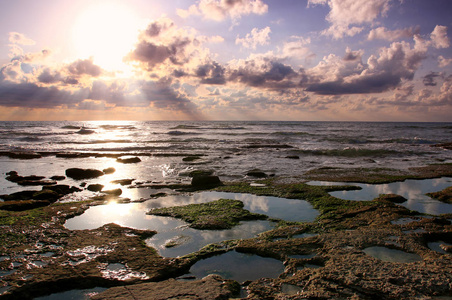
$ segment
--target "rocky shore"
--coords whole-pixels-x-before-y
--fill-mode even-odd
[[[284,178],[259,174],[253,184],[245,181],[223,182],[211,172],[202,171],[192,174],[192,183],[179,185],[149,184],[153,188],[172,189],[174,193],[185,193],[208,189],[306,200],[321,212],[315,222],[289,222],[249,213],[239,201],[224,200],[183,211],[177,209],[155,212],[185,219],[202,228],[231,228],[241,220],[267,218],[278,226],[251,239],[231,240],[209,245],[193,253],[177,258],[161,257],[156,250],[146,245],[144,240],[156,234],[154,230],[140,230],[109,224],[90,230],[70,230],[64,227],[65,220],[81,214],[93,205],[101,205],[113,200],[124,202],[131,201],[120,197],[117,193],[102,193],[102,187],[98,186],[99,195],[86,201],[60,203],[60,198],[87,187],[62,185],[42,177],[28,178],[9,169],[4,173],[12,182],[33,181],[38,188],[32,192],[3,195],[0,207],[0,299],[29,299],[75,289],[110,288],[92,297],[95,299],[228,299],[233,298],[266,299],[445,299],[452,296],[452,234],[451,215],[430,216],[411,211],[397,204],[401,199],[395,195],[382,195],[371,201],[349,201],[329,196],[330,191],[353,189],[349,186],[313,186],[305,184],[309,180],[322,180],[348,182],[388,182],[414,178],[433,178],[452,175],[452,164],[437,164],[408,170],[376,169],[318,169],[296,178]],[[201,279],[184,278],[191,266],[200,260],[233,250],[278,259],[284,264],[285,270],[276,278],[263,278],[250,282],[237,282],[214,275]],[[101,176],[113,170],[80,170],[66,170],[66,176],[79,179]],[[374,249],[400,252],[411,257],[411,261],[393,261],[371,254]],[[450,188],[431,196],[450,204]],[[216,215],[208,212],[212,208],[223,213]],[[133,180],[126,180],[123,185],[131,187]],[[439,244],[440,250],[432,249],[431,243]],[[133,156],[127,163],[140,163]],[[108,266],[118,264],[120,268],[112,270]]]

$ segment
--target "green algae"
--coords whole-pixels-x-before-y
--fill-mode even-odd
[[[207,203],[199,204],[193,204],[182,206],[154,209],[147,213],[149,214],[163,216],[169,216],[183,219],[186,222],[190,223],[190,227],[198,229],[229,229],[236,225],[243,220],[252,220],[265,219],[268,217],[261,214],[255,214],[243,209],[243,204],[240,200],[220,199],[219,200]]]

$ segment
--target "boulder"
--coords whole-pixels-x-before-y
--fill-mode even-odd
[[[100,184],[91,184],[89,185],[88,185],[87,189],[90,191],[97,192],[101,191],[104,187],[104,185]]]
[[[253,170],[252,170],[246,173],[248,174],[245,175],[258,178],[264,178],[268,177],[268,175],[262,171],[257,169]]]
[[[33,152],[12,152],[7,155],[11,158],[18,159],[34,159],[41,158],[42,156],[41,154]]]
[[[110,182],[114,184],[119,184],[123,186],[125,185],[129,185],[136,179],[122,179],[118,180],[114,180]]]
[[[378,199],[388,201],[394,203],[403,203],[408,200],[402,196],[395,194],[383,194],[385,195],[380,195]]]
[[[195,187],[202,188],[214,187],[217,186],[222,185],[222,183],[219,178],[218,176],[210,175],[197,175],[192,178],[191,185]]]
[[[49,178],[56,181],[60,181],[66,179],[66,177],[64,176],[60,176],[56,175]]]
[[[72,186],[60,184],[61,185],[45,186],[41,189],[46,190],[50,190],[54,191],[63,196],[64,195],[70,194],[70,193],[82,191],[82,189]]]
[[[54,191],[50,190],[41,190],[43,191],[36,192],[33,194],[32,199],[37,200],[45,200],[50,202],[54,202],[58,200],[62,195]]]
[[[126,164],[135,163],[141,162],[141,159],[138,157],[133,157],[129,158],[117,158],[117,162]]]
[[[118,196],[122,194],[122,190],[118,188],[119,189],[115,189],[103,191],[101,192],[111,196]]]
[[[102,171],[94,169],[85,169],[75,168],[71,168],[66,170],[66,176],[77,180],[87,179],[99,177],[105,174]]]
[[[1,195],[0,198],[4,199],[6,201],[17,201],[28,200],[32,199],[34,194],[40,191],[19,191],[21,192],[17,192],[7,195]]]
[[[116,171],[115,168],[111,167],[109,168],[103,169],[103,173],[106,174],[111,174],[115,172]]]

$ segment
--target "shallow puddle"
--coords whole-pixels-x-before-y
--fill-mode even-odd
[[[407,263],[419,261],[423,259],[418,255],[413,253],[409,253],[404,251],[378,246],[364,248],[363,252],[373,257],[387,262],[402,263]]]
[[[189,273],[198,278],[202,278],[210,274],[217,274],[226,279],[230,279],[242,282],[249,280],[253,281],[263,277],[270,278],[277,278],[280,274],[284,272],[284,266],[282,262],[276,259],[263,257],[257,255],[240,253],[235,251],[230,251],[230,252],[198,261],[191,267]]]
[[[441,245],[451,246],[452,244],[442,241],[437,241],[435,242],[430,242],[428,243],[428,247],[432,250],[443,254],[447,254],[448,252],[441,248]]]
[[[154,230],[159,233],[147,240],[147,244],[157,249],[162,256],[169,257],[178,257],[196,251],[206,245],[232,239],[244,239],[251,238],[262,232],[272,229],[273,223],[266,221],[249,221],[243,222],[229,230],[198,230],[190,228],[188,223],[178,219],[168,217],[145,215],[152,208],[186,205],[196,203],[205,203],[222,198],[239,200],[244,203],[244,208],[252,212],[265,214],[271,217],[292,221],[313,221],[319,213],[306,201],[271,197],[257,196],[249,194],[212,192],[204,192],[191,195],[172,195],[139,203],[120,204],[114,203],[91,207],[81,215],[67,220],[64,227],[72,230],[95,229],[109,223],[115,223],[121,226],[142,229]]]
[[[417,180],[406,180],[402,182],[396,182],[385,184],[369,184],[353,183],[337,182],[315,181],[307,182],[311,185],[349,185],[358,186],[362,188],[361,190],[345,191],[340,191],[330,192],[330,195],[341,199],[361,201],[372,200],[379,196],[379,194],[396,194],[405,197],[408,201],[399,204],[409,209],[423,213],[435,215],[447,213],[452,213],[452,204],[447,204],[431,198],[424,194],[440,191],[452,185],[452,178],[448,177],[441,178]]]
[[[281,285],[281,292],[290,296],[291,295],[296,295],[302,292],[304,290],[300,287],[295,285],[285,283]]]

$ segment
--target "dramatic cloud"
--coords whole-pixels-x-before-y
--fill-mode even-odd
[[[98,66],[94,64],[92,59],[87,59],[85,60],[78,60],[74,62],[67,66],[67,69],[70,74],[76,76],[88,75],[93,77],[97,77],[102,74],[102,69]]]
[[[201,15],[205,18],[214,20],[221,21],[227,18],[238,19],[245,15],[256,14],[261,15],[267,13],[268,9],[268,6],[260,0],[200,0],[197,4],[193,5],[187,10],[178,9],[178,15],[184,18],[190,15]]]
[[[353,36],[362,31],[362,27],[351,26],[354,25],[361,25],[373,22],[377,17],[385,15],[389,9],[389,4],[391,0],[309,0],[307,6],[319,4],[323,5],[327,4],[330,8],[330,12],[325,19],[332,25],[322,33],[332,36],[337,39],[347,36]]]
[[[406,38],[413,38],[414,34],[419,34],[420,28],[418,27],[413,28],[413,27],[403,29],[391,30],[386,29],[388,28],[383,27],[380,27],[373,29],[369,32],[368,39],[369,40],[383,39],[384,40],[393,41],[400,40]]]
[[[269,28],[268,26],[263,29],[259,30],[258,28],[253,28],[251,32],[247,34],[245,38],[241,38],[237,37],[236,42],[236,44],[240,44],[244,47],[247,48],[256,49],[257,45],[265,45],[269,44],[270,39],[269,35],[271,31],[270,26]]]
[[[433,47],[438,48],[436,49],[444,48],[448,48],[450,45],[450,41],[448,37],[447,36],[447,28],[448,27],[444,26],[437,25],[434,29],[430,36]]]

